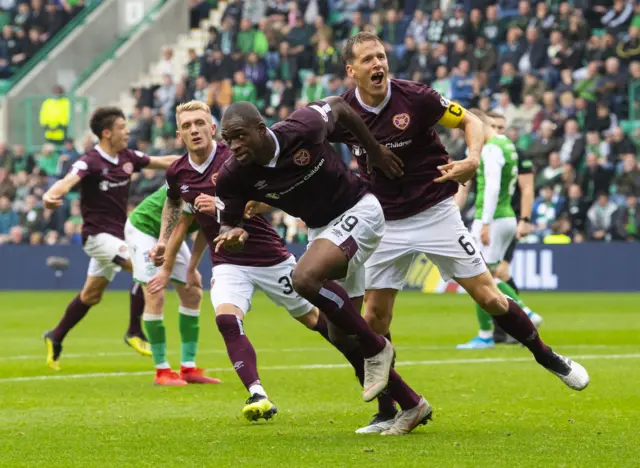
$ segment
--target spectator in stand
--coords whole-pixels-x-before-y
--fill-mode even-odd
[[[626,199],[626,204],[620,207],[614,215],[615,223],[614,230],[614,234],[617,239],[627,241],[637,241],[640,236],[640,211],[635,193],[629,193]]]
[[[10,231],[15,227],[19,225],[19,215],[12,209],[10,198],[6,195],[0,194],[0,245],[7,243],[10,238]]]
[[[531,159],[535,168],[542,168],[548,161],[549,154],[559,149],[559,140],[554,135],[557,127],[551,121],[546,120],[541,123],[538,131],[527,151],[529,159]]]
[[[591,202],[595,200],[596,195],[600,193],[609,193],[613,172],[599,163],[597,155],[594,153],[588,153],[586,159],[586,166],[584,169],[580,178],[580,184],[584,195],[587,201]]]
[[[255,85],[247,80],[243,71],[238,71],[234,73],[234,78],[233,93],[232,102],[243,101],[247,101],[252,103],[255,105],[257,102],[257,93]]]
[[[640,164],[637,162],[633,153],[629,153],[622,156],[622,171],[615,179],[613,183],[616,188],[616,193],[623,196],[627,196],[633,194],[640,194]]]
[[[617,209],[616,205],[610,201],[607,193],[599,193],[597,200],[588,211],[587,216],[587,229],[588,239],[594,241],[607,241],[611,240],[613,223],[613,216]]]
[[[631,153],[634,154],[639,150],[637,148],[629,136],[624,133],[621,127],[614,127],[609,138],[611,150],[611,154],[609,159],[612,164],[617,164],[620,160],[623,154]]]
[[[578,233],[585,233],[587,214],[589,208],[589,204],[584,199],[582,195],[582,190],[578,184],[570,184],[568,191],[568,198],[562,213],[569,218],[571,226],[571,230],[574,235]]]
[[[408,79],[414,80],[420,82],[425,82],[432,81],[429,44],[426,42],[421,42],[418,47],[418,51],[412,58],[411,62],[408,67],[406,72]],[[450,97],[450,87],[448,84],[444,87],[439,88],[446,91],[440,93],[446,97]],[[435,79],[443,79],[447,77],[447,70],[445,66],[442,66],[443,70],[438,78],[437,73]],[[431,86],[435,89],[438,84],[434,81]]]
[[[458,67],[454,69],[452,78],[451,79],[451,95],[453,100],[460,103],[464,107],[470,107],[471,99],[473,95],[473,83],[474,75],[470,70],[469,60],[463,59],[460,62]]]
[[[14,199],[16,192],[16,188],[6,168],[0,166],[0,196],[5,196],[12,200]]]
[[[570,119],[565,122],[564,129],[564,137],[562,138],[559,150],[560,159],[563,164],[570,164],[576,168],[580,166],[584,158],[586,143],[586,139],[579,131],[577,121],[573,119]]]
[[[532,211],[532,222],[535,233],[538,239],[542,239],[552,231],[550,231],[551,223],[555,220],[559,213],[561,208],[558,197],[554,192],[552,186],[547,185],[542,188],[540,197],[535,200]]]
[[[523,102],[514,113],[511,125],[520,129],[526,133],[531,133],[533,126],[533,120],[541,110],[541,106],[536,103],[534,95],[525,95]]]
[[[552,186],[554,194],[562,191],[562,180],[564,172],[564,167],[560,156],[558,152],[552,152],[549,156],[549,164],[543,169],[536,174],[534,187],[537,192],[544,187]]]

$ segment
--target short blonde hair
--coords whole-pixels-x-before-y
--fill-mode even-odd
[[[196,111],[200,110],[205,112],[211,117],[211,111],[209,106],[205,103],[201,101],[196,100],[192,100],[185,103],[182,103],[176,107],[176,121],[178,121],[179,115],[183,112]]]

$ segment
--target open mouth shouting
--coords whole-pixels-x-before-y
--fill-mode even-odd
[[[375,87],[382,87],[384,84],[384,80],[385,76],[384,72],[380,71],[375,73],[371,75],[371,81]]]

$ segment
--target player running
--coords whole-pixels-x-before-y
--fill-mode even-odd
[[[171,166],[167,173],[167,197],[162,217],[162,228],[159,242],[149,255],[163,266],[149,283],[149,291],[155,293],[167,285],[184,237],[194,218],[198,221],[210,247],[211,260],[214,265],[211,298],[216,314],[216,323],[225,343],[230,360],[239,377],[249,392],[242,414],[250,421],[272,418],[278,410],[270,399],[259,378],[256,353],[243,328],[243,321],[251,306],[254,289],[260,288],[278,305],[285,307],[293,317],[331,342],[325,316],[294,292],[291,281],[291,273],[296,261],[287,250],[281,238],[264,218],[250,215],[264,208],[252,203],[247,206],[246,228],[252,237],[241,252],[215,252],[214,238],[218,236],[220,226],[217,220],[215,203],[216,179],[223,166],[232,156],[227,146],[213,141],[215,129],[208,106],[200,101],[191,101],[177,107],[178,134],[189,152]],[[352,343],[338,342],[335,346],[355,365],[359,365],[357,372],[364,373],[364,363]],[[191,262],[195,269],[201,255],[198,250],[198,255],[194,252]],[[183,201],[188,212],[181,212]]]
[[[463,224],[459,211],[451,197],[457,192],[458,183],[465,183],[472,179],[477,169],[484,140],[483,123],[459,105],[450,102],[424,84],[388,78],[388,65],[384,45],[378,37],[369,33],[359,33],[346,41],[342,55],[348,75],[355,79],[356,87],[341,95],[365,122],[379,142],[394,150],[404,162],[405,176],[398,180],[391,180],[378,171],[368,175],[365,169],[367,152],[349,132],[338,128],[331,137],[331,141],[344,141],[348,143],[360,166],[362,178],[372,186],[372,191],[381,202],[386,217],[386,232],[379,247],[367,262],[365,318],[377,333],[388,334],[396,293],[403,288],[406,274],[415,254],[424,253],[437,266],[444,280],[453,278],[467,291],[477,304],[492,315],[503,329],[530,350],[538,362],[572,388],[580,390],[586,387],[589,381],[588,375],[582,366],[553,352],[539,337],[535,327],[522,308],[499,292],[471,236]],[[437,124],[463,129],[470,155],[464,160],[450,163],[448,155],[433,127]],[[363,431],[379,431],[391,425],[396,413],[394,407],[379,408],[379,413]]]
[[[534,198],[534,187],[533,164],[531,159],[519,153],[518,162],[518,183],[512,198],[512,206],[518,219],[518,224],[516,237],[509,245],[503,259],[495,271],[495,276],[510,286],[515,293],[519,295],[519,290],[511,275],[510,266],[518,239],[527,236],[531,231],[531,217]],[[493,120],[493,129],[500,135],[506,134],[506,123],[504,115],[490,111],[487,115]],[[494,331],[493,336],[495,343],[502,343],[513,344],[518,342],[503,331],[494,321]],[[542,317],[538,316],[539,323],[532,319],[538,328],[542,322]]]
[[[395,353],[389,341],[373,332],[360,315],[364,285],[364,263],[378,245],[384,232],[384,216],[377,198],[369,193],[365,184],[346,167],[327,139],[337,120],[353,132],[368,150],[370,162],[383,166],[388,173],[394,175],[403,174],[393,154],[377,143],[363,122],[340,97],[332,97],[296,111],[288,118],[268,128],[256,107],[246,102],[232,103],[222,118],[223,135],[235,157],[226,162],[217,179],[217,207],[222,226],[216,242],[216,250],[241,248],[253,235],[242,217],[245,204],[250,200],[265,202],[303,220],[309,228],[310,244],[291,274],[293,289],[325,313],[329,321],[344,334],[356,336],[365,362],[363,386],[363,399],[370,402],[386,388],[403,410],[385,434],[399,435],[407,433],[430,418],[432,410],[428,402],[412,390],[391,367]]]
[[[84,249],[90,258],[86,281],[81,292],[71,301],[58,325],[43,335],[47,351],[47,363],[53,370],[59,370],[63,341],[68,332],[86,315],[90,308],[98,304],[106,287],[120,270],[132,271],[129,249],[124,239],[124,230],[131,175],[145,167],[156,169],[165,169],[178,158],[174,156],[150,157],[140,152],[127,149],[129,132],[123,111],[115,107],[101,107],[93,113],[90,123],[91,130],[99,140],[99,144],[76,161],[67,175],[52,186],[43,196],[45,208],[54,209],[63,205],[63,199],[74,186],[80,183],[81,202],[81,212],[83,220],[82,235]],[[148,344],[142,337],[129,334],[125,335],[125,342],[148,356]]]
[[[156,369],[155,384],[165,386],[185,386],[189,383],[215,384],[221,381],[205,375],[203,369],[196,367],[195,360],[199,337],[200,306],[202,297],[202,279],[197,269],[198,262],[207,246],[205,237],[200,231],[197,222],[190,225],[187,233],[198,232],[194,245],[192,262],[192,254],[185,242],[181,243],[170,277],[175,287],[180,300],[179,311],[179,328],[181,339],[181,361],[180,374],[172,371],[166,356],[166,337],[163,316],[165,289],[151,294],[146,286],[158,269],[149,255],[160,237],[162,211],[165,203],[167,188],[163,186],[145,199],[130,214],[125,227],[125,239],[131,253],[134,281],[140,284],[144,293],[145,307],[143,318],[145,328],[149,337],[154,364]]]
[[[481,154],[481,159],[477,174],[477,185],[475,203],[475,218],[471,230],[472,235],[476,243],[482,246],[482,254],[494,278],[497,267],[503,259],[510,243],[516,239],[517,221],[512,205],[512,197],[518,178],[518,154],[514,144],[503,134],[497,134],[494,120],[479,109],[471,109],[470,112],[480,118],[484,124],[486,141]],[[479,325],[478,335],[468,342],[457,346],[458,349],[486,349],[495,347],[493,335],[493,322],[491,316],[476,303],[476,312]],[[495,277],[496,285],[501,292],[516,302],[527,314],[537,328],[541,326],[542,318],[527,307],[509,285]]]

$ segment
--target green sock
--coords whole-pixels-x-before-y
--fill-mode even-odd
[[[523,310],[527,307],[519,297],[515,290],[505,282],[500,280],[496,280],[496,284],[499,290],[508,297],[518,304]]]
[[[168,368],[168,363],[166,357],[166,335],[163,320],[163,316],[153,315],[144,313],[143,316],[143,321],[151,347],[152,354],[154,363],[157,368]]]
[[[200,311],[180,306],[179,309],[179,326],[181,337],[181,361],[183,366],[190,367],[195,367],[195,357],[197,350],[199,335],[199,319]]]
[[[484,310],[478,305],[476,303],[476,309],[477,319],[479,324],[479,328],[481,332],[491,332],[493,328],[493,323],[491,315]]]

